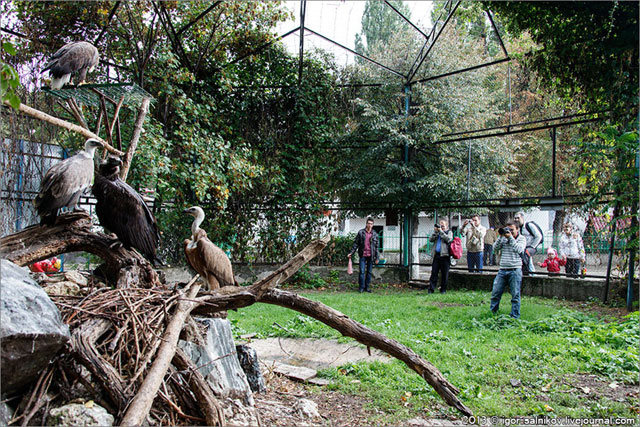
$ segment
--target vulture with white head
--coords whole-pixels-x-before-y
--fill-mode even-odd
[[[33,202],[41,219],[41,224],[54,225],[59,209],[66,207],[72,210],[75,209],[81,195],[91,186],[94,176],[94,163],[93,159],[96,148],[103,147],[103,143],[96,139],[90,138],[85,143],[84,149],[72,156],[52,166],[45,174],[40,185],[40,191]]]
[[[109,156],[99,169],[99,173],[95,177],[92,191],[97,200],[96,213],[101,225],[115,234],[126,249],[135,248],[153,264],[163,264],[157,257],[156,253],[159,240],[159,234],[156,219],[140,194],[120,178],[119,174],[122,162],[118,156]]]
[[[205,289],[214,290],[224,286],[232,286],[236,285],[231,263],[225,252],[209,240],[205,231],[199,227],[203,221],[205,216],[204,211],[199,207],[195,206],[184,210],[183,212],[195,217],[191,227],[192,235],[190,239],[185,239],[184,244],[185,254],[188,262],[194,269],[205,280]]]
[[[68,43],[57,51],[51,58],[43,70],[44,71],[48,70],[51,77],[51,89],[61,89],[64,85],[70,81],[72,76],[75,76],[75,80],[76,86],[85,82],[87,73],[92,71],[99,62],[99,54],[97,48],[89,42],[81,41]]]

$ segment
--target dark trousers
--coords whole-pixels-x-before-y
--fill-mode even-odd
[[[438,253],[436,253],[433,260],[432,265],[432,269],[430,279],[429,291],[433,293],[437,285],[438,275],[440,272],[440,292],[443,293],[447,290],[448,277],[450,266],[450,256],[442,256]]]
[[[493,246],[494,245],[485,243],[484,246],[483,262],[486,266],[495,264],[492,259],[493,255]]]
[[[483,267],[483,252],[467,252],[467,263],[469,272],[481,272]]]
[[[369,286],[371,279],[373,261],[371,256],[366,257],[360,257],[359,262],[359,291],[369,290]]]
[[[577,277],[581,272],[580,273],[581,267],[581,261],[580,259],[572,258],[567,258],[566,260],[565,271],[568,277]]]

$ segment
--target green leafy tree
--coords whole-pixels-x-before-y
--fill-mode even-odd
[[[607,111],[608,119],[602,124],[594,125],[592,132],[585,134],[576,146],[582,156],[580,164],[580,181],[593,195],[593,201],[605,199],[612,193],[616,196],[602,209],[606,211],[611,206],[616,207],[616,215],[635,217],[637,213],[638,179],[636,162],[638,133],[638,77],[639,39],[638,20],[639,6],[637,2],[557,2],[487,2],[512,34],[527,33],[539,47],[524,55],[524,62],[539,75],[544,83],[562,95],[564,99],[580,106],[587,111]],[[637,224],[625,230],[629,247],[637,247]]]
[[[355,50],[360,53],[366,56],[390,41],[396,33],[403,31],[405,24],[401,17],[384,2],[373,0],[367,0],[365,6],[362,18],[362,31],[355,36]],[[411,18],[409,8],[403,1],[393,0],[389,3],[407,18]]]

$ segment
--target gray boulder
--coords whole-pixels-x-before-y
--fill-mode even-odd
[[[57,408],[51,409],[49,414],[48,425],[57,426],[112,426],[115,418],[102,407],[92,402],[87,404],[70,404]]]
[[[1,373],[0,377],[2,394],[12,393],[36,379],[58,352],[70,339],[69,327],[62,322],[60,312],[45,292],[30,276],[28,270],[2,258],[0,273],[0,309]]]
[[[219,398],[226,398],[237,399],[250,406],[254,406],[253,395],[245,374],[236,356],[236,350],[231,331],[230,322],[226,319],[208,318],[206,319],[197,319],[199,323],[203,323],[206,327],[205,346],[201,346],[188,341],[179,341],[178,345],[190,358],[210,385],[215,395]]]
[[[266,391],[265,381],[260,369],[258,356],[255,350],[247,345],[241,344],[236,345],[237,357],[244,371],[251,389],[255,393],[265,393]]]

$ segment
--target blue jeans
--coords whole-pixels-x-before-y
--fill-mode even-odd
[[[467,263],[469,272],[481,272],[483,268],[483,252],[467,252]]]
[[[372,271],[373,261],[371,256],[367,257],[360,257],[359,262],[359,290],[361,291],[368,290],[371,279],[371,275]]]
[[[508,283],[512,297],[511,301],[512,305],[510,316],[516,319],[520,317],[520,294],[522,279],[522,271],[520,267],[515,269],[500,269],[498,272],[494,281],[491,296],[490,308],[493,313],[497,313],[502,295]]]

